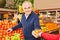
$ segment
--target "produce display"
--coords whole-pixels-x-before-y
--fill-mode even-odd
[[[6,40],[21,40],[19,36],[21,36],[17,33],[14,34],[14,35],[10,37],[8,36],[7,35]]]
[[[18,8],[19,12],[19,13],[23,13],[24,12],[22,6],[19,5],[19,10]]]
[[[34,10],[35,14],[39,14],[39,9],[36,9]]]
[[[48,32],[49,31],[47,27],[45,27],[41,26],[42,32]]]
[[[43,16],[41,17],[40,15],[39,19],[40,18],[39,22],[42,30],[44,32],[52,31],[56,29],[58,29],[58,25],[56,23],[52,22],[51,23],[48,19],[47,22],[45,19],[47,19]],[[45,22],[46,22],[48,23],[44,23],[43,21],[45,20]],[[44,17],[44,19],[41,19],[42,18]]]
[[[55,23],[47,23],[46,26],[48,29],[49,30],[53,30],[58,28],[57,24]]]
[[[15,30],[10,33],[8,33],[7,30],[8,28],[11,28],[14,27],[15,25],[17,25],[17,22],[13,20],[11,21],[10,20],[0,20],[0,40],[6,40],[6,39],[9,40],[9,38],[8,37],[14,36],[14,37],[12,37],[13,39],[15,36],[14,35],[15,35],[15,33],[18,33],[16,35],[18,34],[20,34],[18,35],[20,37],[20,39],[24,39],[24,36],[22,31],[22,28],[19,28],[20,29]],[[20,35],[20,36],[19,35]],[[8,37],[7,36],[8,36]],[[7,38],[6,38],[7,37]]]
[[[3,15],[3,18],[9,19],[7,18],[9,17],[7,13]]]

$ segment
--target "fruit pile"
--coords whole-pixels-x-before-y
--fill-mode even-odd
[[[41,26],[42,32],[48,32],[49,31],[47,27]]]
[[[39,9],[33,9],[34,13],[38,15],[39,13]]]
[[[0,40],[6,40],[6,36],[9,36],[10,37],[14,35],[14,33],[16,33],[20,34],[20,38],[23,39],[24,38],[22,30],[22,28],[20,28],[11,32],[12,33],[7,33],[7,29],[10,28],[15,27],[13,26],[17,25],[17,22],[15,21],[3,20],[1,20],[0,23]]]
[[[14,35],[10,37],[8,36],[6,36],[6,40],[21,40],[19,36],[21,35],[17,33],[14,33]]]
[[[50,32],[50,30],[53,30],[58,29],[58,25],[55,23],[47,23],[46,26]]]
[[[24,12],[22,6],[20,4],[18,8],[19,12],[19,13],[23,13]]]
[[[58,25],[55,23],[46,23],[45,25],[41,25],[41,28],[43,32],[54,31],[54,30],[58,29]]]

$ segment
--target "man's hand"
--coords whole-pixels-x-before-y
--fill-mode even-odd
[[[12,32],[12,29],[11,28],[7,30],[8,33]]]
[[[36,38],[38,38],[35,32],[36,31],[32,31],[32,35]]]
[[[40,34],[41,30],[34,30],[33,32],[32,30],[32,35],[36,38],[40,37]]]

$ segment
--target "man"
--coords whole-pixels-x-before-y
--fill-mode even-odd
[[[8,31],[10,32],[21,27],[23,28],[23,32],[24,34],[25,40],[37,40],[34,36],[33,38],[32,31],[35,30],[40,29],[39,21],[38,17],[32,10],[32,6],[31,2],[27,1],[25,1],[25,3],[24,1],[22,5],[24,12],[23,16],[22,14],[22,19],[20,23],[16,26],[7,30]]]

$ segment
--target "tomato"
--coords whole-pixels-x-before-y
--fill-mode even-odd
[[[20,36],[20,38],[24,38],[24,36]]]

